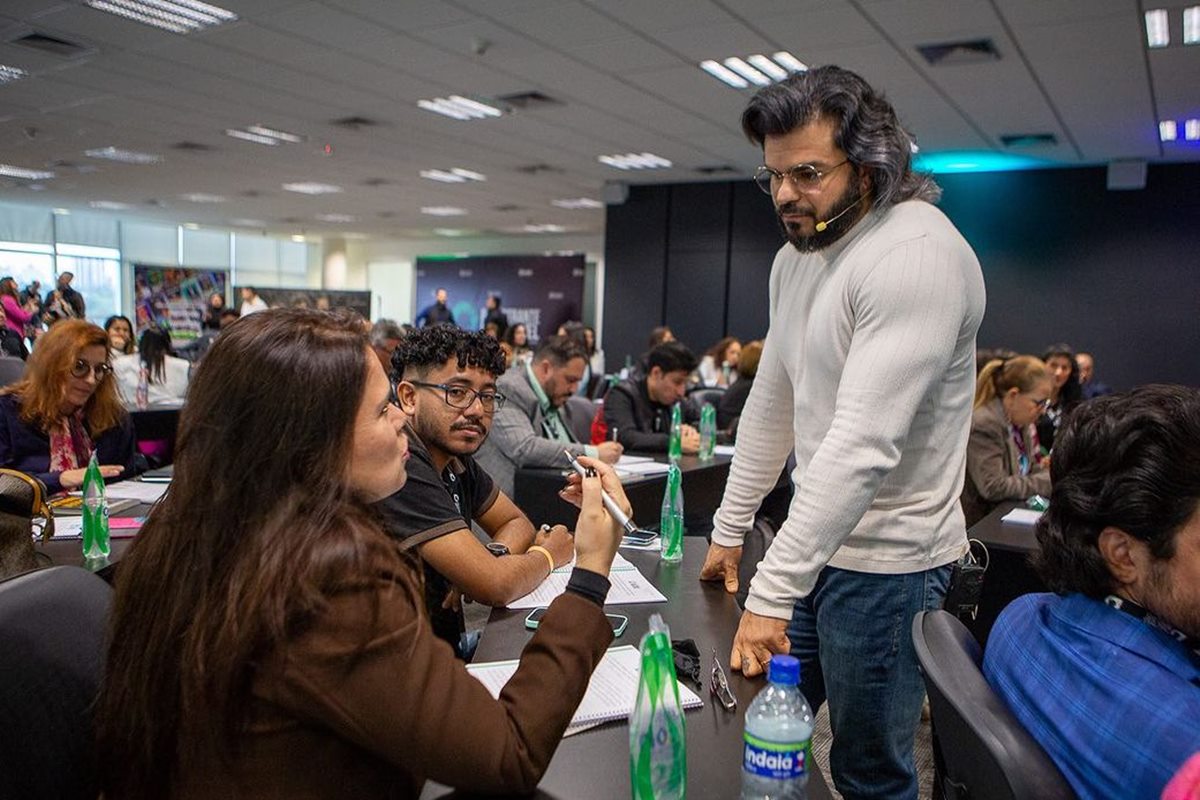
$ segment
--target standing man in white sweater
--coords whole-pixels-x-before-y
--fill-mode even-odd
[[[742,117],[743,130],[764,152],[755,180],[771,196],[788,241],[777,254],[770,277],[770,324],[759,369],[739,426],[738,446],[701,578],[722,581],[734,593],[744,534],[793,447],[795,494],[787,518],[754,576],[731,654],[732,667],[750,676],[761,674],[772,653],[790,652],[802,659],[803,692],[816,710],[828,698],[832,730],[831,771],[838,790],[848,798],[917,798],[912,746],[924,693],[909,633],[914,614],[942,604],[952,565],[967,548],[960,502],[974,385],[975,336],[985,309],[981,269],[971,247],[933,203],[941,193],[935,183],[911,170],[911,142],[889,103],[856,74],[831,65],[800,73],[757,92]]]

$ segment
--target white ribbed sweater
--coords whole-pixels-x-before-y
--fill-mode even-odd
[[[802,254],[788,243],[777,253],[770,277],[770,325],[757,375],[739,424],[737,448],[723,500],[714,518],[713,542],[737,547],[794,446],[798,463],[791,476],[796,490],[787,519],[753,578],[746,607],[757,615],[789,618],[794,600],[810,592],[825,565],[871,573],[911,573],[953,562],[965,551],[964,519],[959,505],[974,386],[975,337],[984,313],[985,293],[980,266],[970,246],[941,212],[925,202],[909,201],[868,215],[838,242],[821,252]]]

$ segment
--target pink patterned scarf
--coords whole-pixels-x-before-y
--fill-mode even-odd
[[[93,446],[83,424],[83,415],[81,411],[64,418],[58,427],[50,431],[50,472],[60,472],[84,467],[90,458]]]

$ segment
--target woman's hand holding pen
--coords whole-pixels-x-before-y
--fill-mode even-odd
[[[590,471],[587,477],[572,475],[569,480],[570,485],[562,492],[564,497],[579,506],[581,510],[575,531],[576,566],[607,576],[624,532],[623,528],[604,507],[601,493],[606,492],[628,516],[631,512],[631,507],[615,471],[612,467],[598,460],[580,456],[579,462]],[[578,502],[567,496],[571,492],[576,494]]]

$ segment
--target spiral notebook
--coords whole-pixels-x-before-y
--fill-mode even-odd
[[[625,719],[632,714],[638,687],[640,664],[640,653],[635,647],[626,645],[608,649],[598,664],[589,682],[587,690],[564,735],[569,736],[606,722]],[[518,660],[467,664],[468,672],[482,683],[494,697],[498,698],[502,689],[517,669]],[[685,685],[677,681],[682,706],[685,710],[703,707],[702,699]]]

